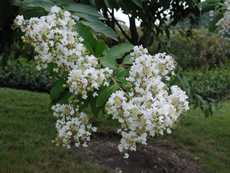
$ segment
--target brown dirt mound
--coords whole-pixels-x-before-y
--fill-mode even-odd
[[[154,144],[150,144],[146,146],[138,146],[138,151],[130,153],[129,159],[123,159],[122,155],[118,152],[117,146],[119,142],[119,138],[113,136],[107,137],[101,136],[93,139],[92,140],[88,148],[82,148],[76,150],[78,156],[82,159],[91,161],[103,166],[109,169],[113,172],[132,173],[201,173],[200,169],[196,162],[190,158],[192,156],[184,151],[180,151],[166,141],[160,141]]]

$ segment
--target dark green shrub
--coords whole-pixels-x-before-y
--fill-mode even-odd
[[[29,61],[29,60],[22,58],[20,58],[16,60],[8,60],[5,65],[0,67],[0,86],[3,87],[11,87],[16,88],[33,90],[42,91],[48,91],[50,88],[51,83],[48,77],[48,75],[46,71],[38,71],[33,61]]]
[[[226,66],[219,68],[214,68],[210,70],[195,70],[197,71],[192,70],[190,71],[184,72],[184,76],[185,76],[193,91],[205,98],[210,98],[216,100],[220,100],[224,98],[229,94],[230,90],[230,66],[226,64]]]
[[[182,87],[187,93],[188,94],[190,99],[190,103],[195,107],[197,107],[201,108],[206,115],[209,115],[213,113],[213,111],[220,102],[228,98],[229,97],[230,85],[230,65],[226,65],[222,67],[218,67],[207,70],[208,69],[198,70],[193,70],[180,72],[176,77],[177,78],[176,83]]]
[[[199,68],[203,67],[207,68],[214,67],[222,65],[227,62],[230,58],[230,42],[218,36],[218,35],[201,30],[193,30],[189,37],[183,33],[177,32],[171,35],[170,39],[160,39],[160,48],[159,46],[160,51],[165,51],[174,55],[177,62],[183,69],[194,68]]]

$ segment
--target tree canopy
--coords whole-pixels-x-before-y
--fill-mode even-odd
[[[33,8],[39,8],[47,11],[51,6],[56,5],[60,6],[74,13],[79,17],[84,20],[83,23],[91,28],[97,32],[102,33],[106,36],[116,40],[116,35],[113,31],[117,28],[124,36],[128,41],[132,43],[137,45],[142,44],[146,47],[151,45],[157,35],[164,33],[169,34],[169,30],[170,26],[177,24],[177,22],[187,18],[193,21],[200,13],[199,6],[200,0],[169,0],[165,1],[147,0],[79,0],[27,0],[19,1],[21,0],[16,0],[16,5],[17,5],[24,9]],[[115,18],[114,14],[117,9],[121,9],[124,13],[128,15],[130,23],[129,31],[127,32],[117,19]],[[138,27],[136,23],[135,19],[141,20],[140,31],[138,31]]]

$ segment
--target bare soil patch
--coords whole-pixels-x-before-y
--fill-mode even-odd
[[[123,159],[122,155],[118,152],[117,146],[119,142],[119,138],[113,135],[107,136],[102,135],[94,137],[91,142],[87,148],[76,149],[76,153],[81,159],[96,163],[114,172],[131,173],[202,173],[198,165],[192,158],[191,154],[181,150],[171,144],[166,140],[160,140],[153,144],[150,144],[146,146],[138,146],[138,150],[135,152],[131,152],[129,159]]]

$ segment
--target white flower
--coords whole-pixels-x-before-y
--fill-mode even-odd
[[[52,14],[59,13],[61,10],[61,8],[57,6],[53,6],[52,8],[51,6],[50,13]]]
[[[23,37],[25,42],[30,43],[35,49],[36,54],[37,52],[36,60],[39,66],[43,68],[47,67],[47,63],[48,64],[52,63],[57,65],[58,67],[68,71],[74,67],[79,61],[85,58],[88,54],[83,44],[83,40],[76,31],[75,27],[76,23],[71,14],[67,11],[62,11],[62,9],[56,6],[52,7],[50,12],[47,16],[37,17],[32,18],[28,20],[24,20],[22,16],[18,16],[15,21],[15,23],[25,34]]]
[[[25,21],[23,16],[22,15],[18,15],[15,20],[15,24],[21,26],[19,25],[23,25]]]
[[[118,131],[122,138],[118,147],[119,151],[124,153],[124,158],[128,158],[127,150],[136,151],[136,144],[139,143],[146,145],[148,136],[162,135],[165,133],[171,133],[171,129],[174,124],[182,113],[188,109],[188,98],[185,93],[178,86],[173,86],[169,89],[165,82],[165,81],[170,79],[170,75],[173,74],[175,67],[175,63],[172,57],[164,53],[160,53],[153,56],[149,54],[147,50],[140,46],[141,47],[134,47],[134,52],[130,54],[134,62],[129,72],[129,76],[126,80],[132,84],[132,92],[125,92],[122,90],[117,91],[112,94],[107,102],[106,107],[107,113],[112,115],[113,119],[116,119],[121,124],[121,128]]]
[[[73,105],[58,104],[51,107],[54,112],[54,116],[58,119],[56,123],[57,134],[56,141],[55,141],[57,145],[61,145],[65,147],[70,148],[72,144],[76,147],[78,147],[82,145],[83,147],[87,147],[88,145],[86,144],[90,141],[90,137],[92,133],[92,132],[96,132],[97,129],[90,124],[89,123],[89,119],[87,115],[83,112],[78,113],[78,109],[75,109]]]
[[[25,32],[24,41],[29,43],[34,47],[37,54],[35,58],[38,65],[37,68],[38,69],[48,68],[49,64],[54,64],[59,68],[55,68],[55,72],[64,71],[68,73],[68,78],[67,83],[69,87],[70,92],[76,95],[82,96],[82,98],[87,99],[88,97],[87,92],[95,92],[94,96],[96,96],[96,92],[102,86],[108,86],[109,82],[108,81],[113,72],[110,68],[101,68],[97,58],[94,56],[89,54],[87,50],[83,44],[83,40],[76,31],[75,27],[76,24],[72,16],[68,11],[64,11],[60,8],[56,6],[52,7],[50,12],[47,16],[43,16],[39,18],[32,18],[29,20],[24,20],[22,16],[18,16],[15,21],[18,26]]]

